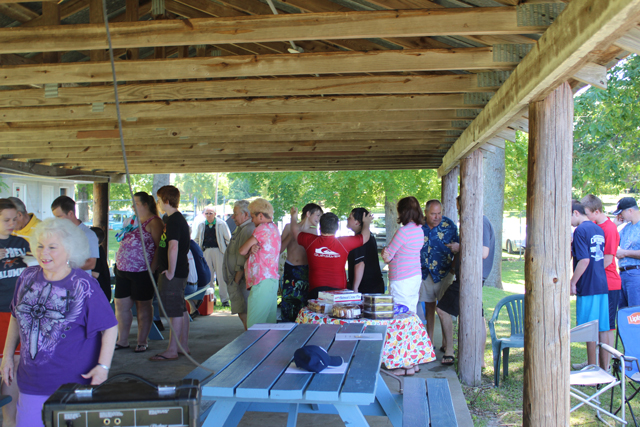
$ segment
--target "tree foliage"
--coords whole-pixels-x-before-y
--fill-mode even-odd
[[[607,91],[592,87],[575,98],[575,118],[573,168],[573,184],[575,196],[580,197],[587,193],[602,194],[618,193],[625,189],[638,187],[640,167],[640,82],[640,56],[634,55],[623,61],[609,71]]]
[[[370,209],[384,204],[386,196],[394,204],[399,198],[409,195],[415,196],[423,203],[430,198],[440,198],[440,181],[435,170],[400,170],[396,171],[347,171],[325,172],[282,172],[260,173],[236,173],[229,176],[232,181],[239,179],[245,180],[264,197],[270,200],[274,207],[276,219],[286,215],[291,206],[301,207],[308,202],[320,203],[327,209],[342,217],[346,217],[353,207],[362,206]]]
[[[228,198],[229,190],[229,181],[226,173],[222,173],[218,174],[218,193],[216,198],[216,173],[193,173],[191,174],[180,174],[176,175],[175,184],[181,191],[181,205],[185,206],[192,205],[195,199],[197,206],[193,206],[194,210],[200,212],[207,204],[222,204],[224,198]]]
[[[505,154],[505,168],[504,211],[513,211],[524,212],[526,203],[527,181],[528,153],[528,134],[523,132],[518,131],[516,135],[516,142],[506,141]]]

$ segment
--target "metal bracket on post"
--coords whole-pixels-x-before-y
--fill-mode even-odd
[[[94,102],[92,105],[92,112],[95,113],[103,113],[104,111],[104,105],[106,105],[102,102]]]
[[[59,96],[58,89],[58,84],[45,84],[44,87],[44,94],[45,98],[56,98]]]
[[[482,92],[472,93],[466,92],[468,93],[464,93],[464,104],[473,105],[486,105],[490,100],[494,94],[493,92]]]
[[[512,71],[493,71],[489,72],[483,72],[477,74],[477,83],[478,87],[499,87],[503,85],[510,75],[511,75]]]
[[[460,109],[456,110],[456,117],[463,118],[468,118],[466,117],[474,118],[478,116],[482,110],[480,109]]]
[[[535,44],[497,44],[493,46],[493,62],[519,62],[530,52],[534,45]]]
[[[523,4],[517,6],[517,26],[550,26],[560,14],[567,6],[565,3],[543,3],[541,4]]]

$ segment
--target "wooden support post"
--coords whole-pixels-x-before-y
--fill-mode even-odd
[[[456,202],[456,198],[458,194],[458,184],[460,172],[459,166],[455,166],[449,173],[442,177],[441,196],[441,200],[443,207],[443,216],[447,217],[455,222],[457,221],[458,214]]]
[[[459,254],[461,258],[460,273],[460,309],[459,342],[459,374],[461,382],[469,386],[479,386],[481,382],[481,369],[484,352],[482,335],[485,334],[484,322],[482,318],[482,227],[483,185],[483,156],[481,150],[476,150],[467,157],[461,160],[461,198],[460,237],[461,245]]]
[[[570,313],[569,299],[571,230],[570,226],[572,171],[573,99],[571,88],[566,82],[544,99],[529,105],[530,134],[529,139],[527,205],[527,242],[525,256],[525,329],[523,423],[524,427],[563,426],[569,425],[570,398],[569,393],[570,349],[569,339]]]
[[[108,255],[108,229],[109,193],[109,183],[99,183],[95,182],[93,193],[94,198],[93,217],[93,225],[102,228],[105,233],[105,239],[102,244],[105,251]]]

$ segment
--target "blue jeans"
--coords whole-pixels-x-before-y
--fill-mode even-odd
[[[634,269],[619,273],[622,281],[622,291],[619,308],[635,306],[640,305],[640,269]]]

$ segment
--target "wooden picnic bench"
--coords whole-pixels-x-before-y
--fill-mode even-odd
[[[423,427],[427,426],[438,427],[457,427],[458,423],[455,415],[455,411],[447,379],[441,378],[427,378],[407,377],[404,380],[403,407],[403,427]]]
[[[198,367],[186,377],[202,380],[202,399],[216,401],[200,416],[204,426],[234,426],[238,424],[246,411],[273,412],[289,413],[287,426],[292,427],[296,425],[298,413],[338,414],[348,426],[369,426],[364,415],[386,416],[395,427],[402,427],[402,409],[398,398],[393,396],[379,373],[386,330],[386,326],[355,324],[333,325],[293,324],[290,329],[248,330],[202,364],[216,374]],[[292,361],[295,350],[305,345],[318,345],[328,349],[329,354],[342,357],[348,367],[343,373],[294,373],[287,370]],[[378,340],[336,340],[336,334],[376,334],[382,338]]]

